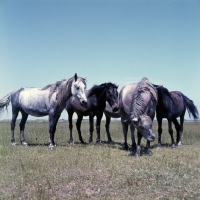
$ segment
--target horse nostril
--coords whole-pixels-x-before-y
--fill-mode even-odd
[[[115,103],[112,107],[112,111],[115,112],[119,111],[118,110],[118,105]]]
[[[87,102],[83,100],[81,103],[84,107],[87,107]]]
[[[117,112],[118,111],[118,107],[114,107],[113,110],[113,112]]]

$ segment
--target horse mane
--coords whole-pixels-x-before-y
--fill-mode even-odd
[[[149,91],[151,94],[154,100],[157,101],[157,92],[155,87],[151,84],[147,78],[143,78],[138,84],[135,90],[134,95],[132,101],[132,111],[130,115],[130,117],[138,117],[144,114],[146,106],[146,100],[142,97],[141,93],[147,91]]]
[[[156,85],[153,86],[156,87],[156,88],[158,92],[158,104],[162,102],[162,103],[166,103],[165,102],[166,97],[169,97],[172,101],[173,103],[173,97],[172,99],[171,94],[168,89],[162,86]]]
[[[67,81],[66,84],[67,85],[68,80],[66,79],[62,79],[61,81],[57,81],[56,83],[46,85],[45,87],[41,88],[41,90],[45,90],[50,88],[49,96],[49,100],[50,100],[54,92],[56,92],[60,85],[65,81]]]
[[[111,82],[106,82],[108,83],[104,83],[99,86],[104,86],[105,84],[108,88],[112,87],[117,89],[119,87],[117,85]]]
[[[92,95],[97,93],[97,94],[101,92],[103,88],[104,89],[107,87],[108,88],[112,87],[117,89],[119,87],[117,85],[110,82],[106,83],[103,83],[99,85],[95,85],[90,89],[88,93],[88,97],[92,96]]]

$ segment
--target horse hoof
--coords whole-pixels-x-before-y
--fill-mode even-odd
[[[171,148],[176,148],[176,145],[174,144],[172,144]]]
[[[101,141],[97,141],[96,144],[100,146],[102,145]]]
[[[16,144],[15,141],[14,143],[13,141],[12,146],[14,146],[15,148]]]
[[[128,149],[128,146],[124,146],[124,150],[128,151],[129,147]]]
[[[177,146],[182,146],[182,144],[183,143],[179,142],[178,141]]]
[[[109,145],[110,144],[114,144],[114,141],[112,140],[108,140]]]
[[[74,141],[72,140],[70,141],[69,142],[70,145],[74,145]]]
[[[161,144],[159,142],[157,145],[157,148],[161,148]]]
[[[52,143],[48,145],[50,146],[49,147],[51,150],[55,148],[56,145],[53,145]]]
[[[23,146],[27,147],[28,145],[25,141],[23,142],[21,142]]]
[[[93,141],[89,141],[89,145],[92,145],[90,146],[94,145]]]
[[[147,151],[146,149],[146,153],[150,156],[154,155],[153,154],[152,151],[148,149]]]

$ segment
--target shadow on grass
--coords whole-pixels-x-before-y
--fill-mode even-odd
[[[155,149],[164,147],[168,147],[172,148],[172,144],[166,143],[162,144],[161,143],[161,147],[157,147],[157,144],[151,145],[151,148],[155,148]],[[176,148],[178,147],[177,145]]]

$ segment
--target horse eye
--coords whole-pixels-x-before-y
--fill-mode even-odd
[[[78,87],[75,89],[79,90],[79,87]]]

